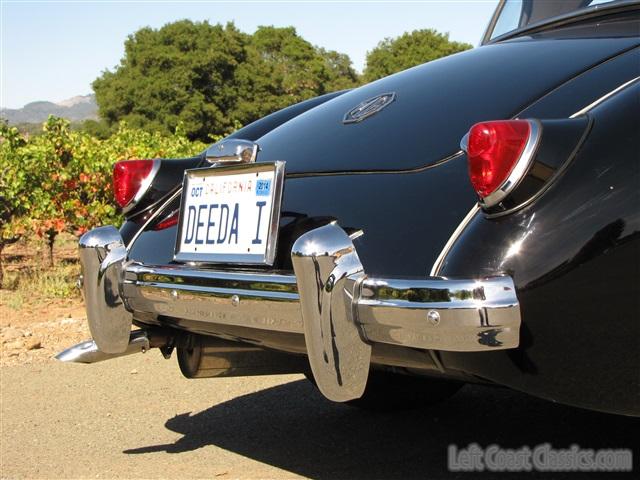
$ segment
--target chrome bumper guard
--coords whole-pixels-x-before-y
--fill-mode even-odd
[[[122,284],[124,263],[126,259],[127,253],[123,240],[118,230],[111,226],[97,228],[88,232],[81,237],[79,243],[79,254],[82,272],[79,283],[84,297],[90,331],[97,347],[101,352],[109,354],[119,354],[125,352],[128,347],[133,315],[124,306],[120,289]]]
[[[102,227],[83,236],[80,243],[85,296],[92,335],[100,350],[110,353],[127,348],[132,316],[131,311],[217,324],[250,327],[272,331],[304,334],[309,362],[317,384],[324,395],[337,402],[360,397],[366,384],[370,362],[372,343],[383,343],[423,349],[472,352],[515,348],[519,345],[520,310],[513,282],[508,276],[473,279],[426,278],[417,280],[376,278],[367,277],[351,238],[335,222],[304,234],[295,243],[291,253],[295,275],[285,274],[220,271],[189,266],[149,266],[125,261],[126,254],[118,232],[112,227]]]

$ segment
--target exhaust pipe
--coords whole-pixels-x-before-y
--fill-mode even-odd
[[[130,333],[128,344],[124,352],[115,354],[105,353],[99,350],[96,344],[93,340],[86,341],[71,347],[57,354],[54,358],[60,361],[87,364],[95,363],[123,356],[139,353],[145,353],[150,347],[150,343],[146,332],[142,330],[135,330]]]
[[[238,341],[232,341],[213,337],[173,332],[161,329],[152,329],[148,330],[135,330],[130,333],[128,344],[124,352],[118,353],[106,353],[101,351],[93,340],[86,341],[65,350],[54,357],[59,361],[73,363],[90,364],[137,353],[144,353],[151,348],[160,348],[165,358],[169,358],[173,349],[177,349],[178,364],[183,375],[188,378],[232,377],[237,376],[262,375],[294,373],[302,373],[308,371],[308,362],[306,356],[296,355],[264,349],[258,346]]]
[[[212,337],[197,336],[193,335],[189,345],[178,346],[177,351],[178,364],[183,375],[189,379],[200,378],[225,377],[303,373],[308,370],[308,361],[306,356],[286,353],[265,349],[252,344]]]

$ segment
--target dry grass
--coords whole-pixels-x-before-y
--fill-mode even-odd
[[[40,267],[43,245],[36,239],[26,240],[6,248],[2,259],[5,266],[5,277],[4,288],[0,289],[0,366],[51,362],[54,354],[71,345],[90,337],[86,322],[83,304],[80,294],[75,285],[80,269],[77,257],[76,239],[71,236],[62,236],[54,247],[54,268],[44,269]]]
[[[3,287],[0,291],[0,304],[16,310],[22,309],[26,306],[35,306],[61,299],[80,299],[80,294],[76,287],[76,283],[80,270],[76,254],[76,239],[71,236],[61,236],[54,247],[54,267],[50,269],[41,269],[40,262],[43,246],[38,240],[23,241],[6,248],[2,258],[5,271]]]
[[[43,270],[35,269],[26,271],[8,272],[5,276],[5,286],[0,292],[0,303],[15,309],[20,309],[26,304],[35,304],[44,303],[54,299],[63,299],[79,297],[79,292],[76,287],[76,281],[80,272],[79,263],[62,263],[49,270]]]

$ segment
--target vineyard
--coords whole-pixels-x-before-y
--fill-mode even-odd
[[[111,180],[113,164],[120,160],[147,158],[179,158],[201,153],[206,144],[189,141],[179,125],[172,136],[130,128],[123,122],[114,134],[102,141],[84,132],[71,130],[69,121],[51,116],[43,125],[42,135],[24,136],[15,128],[4,123],[0,124],[0,288],[3,282],[2,253],[5,247],[18,241],[41,242],[43,254],[39,256],[36,269],[43,272],[52,268],[54,262],[53,247],[57,237],[63,233],[79,236],[89,229],[102,224],[120,224],[121,217],[113,198]]]

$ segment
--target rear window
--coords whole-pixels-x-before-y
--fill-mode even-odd
[[[488,38],[491,40],[503,35],[552,18],[569,14],[587,9],[595,8],[599,5],[604,5],[625,2],[626,0],[513,0],[506,0],[499,5],[496,12],[491,33]]]

